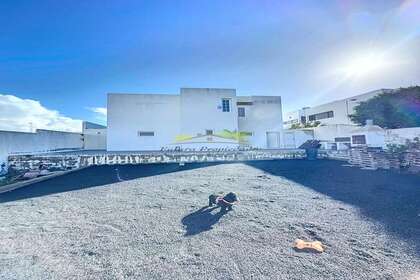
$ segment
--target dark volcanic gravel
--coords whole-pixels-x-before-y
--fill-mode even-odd
[[[93,167],[0,195],[0,279],[410,279],[420,279],[420,176],[402,175],[384,171],[370,171],[342,166],[343,162],[325,161],[282,160],[223,164],[188,164],[182,167],[174,164],[162,165],[118,166],[118,177],[114,166]],[[216,208],[206,208],[208,194],[220,191],[238,193],[241,202],[233,211],[223,214]],[[292,247],[295,238],[321,241],[327,248],[322,254],[295,251]]]

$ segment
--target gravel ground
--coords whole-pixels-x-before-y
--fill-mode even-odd
[[[369,171],[342,166],[342,162],[326,161],[283,160],[207,165],[189,164],[182,167],[171,164],[163,165],[119,166],[117,172],[113,166],[93,167],[0,195],[0,279],[416,279],[420,279],[420,176],[401,175],[383,171]],[[233,211],[223,214],[214,208],[206,208],[208,194],[220,192],[238,192],[241,202]],[[296,238],[322,241],[327,250],[321,254],[295,251],[291,246]]]

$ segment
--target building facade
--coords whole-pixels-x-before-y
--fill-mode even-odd
[[[83,148],[87,150],[106,150],[106,134],[107,130],[106,126],[86,121],[83,121],[82,126],[82,133],[84,142],[84,146]]]
[[[166,94],[108,94],[107,139],[107,151],[127,151],[158,150],[177,147],[185,149],[195,149],[248,146],[262,148],[280,148],[282,144],[282,119],[281,98],[277,96],[236,96],[236,89],[192,88],[181,88],[179,95]]]
[[[291,128],[293,124],[298,125],[304,125],[305,123],[318,121],[322,124],[327,125],[355,125],[348,116],[354,113],[354,109],[360,102],[365,101],[375,96],[394,91],[391,89],[380,89],[344,99],[331,102],[317,106],[311,107],[307,107],[291,112],[285,114],[284,119],[284,128]]]

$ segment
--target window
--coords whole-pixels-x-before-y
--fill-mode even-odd
[[[334,115],[333,111],[329,111],[327,112],[319,113],[317,114],[309,115],[309,121],[313,121],[329,118],[333,118],[334,116]]]
[[[365,135],[353,135],[352,138],[352,143],[355,144],[366,144],[366,139]]]
[[[238,117],[245,117],[245,108],[243,107],[238,107]]]
[[[349,142],[351,141],[350,137],[336,137],[335,140],[335,142]]]
[[[230,112],[230,99],[222,99],[222,111],[225,112]]]
[[[306,124],[306,116],[301,116],[301,122],[302,124]]]
[[[249,106],[253,105],[253,102],[237,102],[237,105],[242,106]]]
[[[138,131],[137,134],[139,137],[146,136],[154,136],[154,132],[152,131]]]
[[[213,130],[206,130],[206,135],[213,135]]]

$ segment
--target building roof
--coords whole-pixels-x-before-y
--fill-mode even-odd
[[[87,129],[106,129],[107,127],[102,125],[86,121],[84,121],[83,124],[84,128]]]

